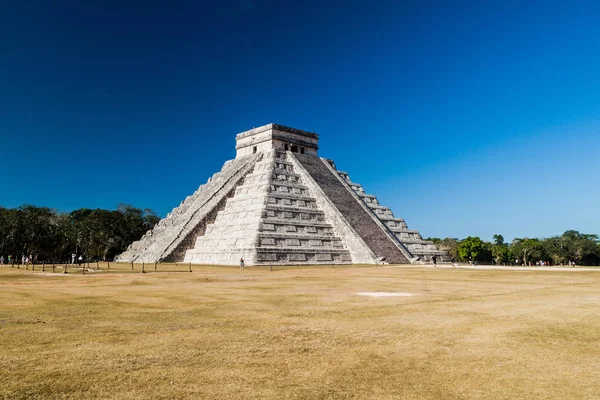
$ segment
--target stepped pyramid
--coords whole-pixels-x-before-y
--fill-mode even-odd
[[[418,231],[408,229],[404,220],[394,216],[390,208],[380,205],[376,197],[365,192],[361,185],[351,181],[348,174],[337,169],[333,161],[318,157],[318,134],[274,124],[270,124],[238,134],[236,138],[236,158],[225,163],[223,168],[136,242],[118,257],[116,261],[153,262],[189,262],[201,264],[237,265],[242,257],[247,265],[276,264],[348,264],[411,263],[428,261],[433,255],[444,257],[432,242],[423,240]]]

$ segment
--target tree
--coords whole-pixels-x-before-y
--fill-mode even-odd
[[[484,243],[479,237],[473,237],[469,236],[460,242],[458,248],[458,252],[459,258],[463,261],[479,261],[483,254],[485,250]]]
[[[23,205],[14,209],[0,208],[0,254],[6,256],[10,254],[16,259],[20,259],[21,255],[33,255],[35,259],[50,261],[62,261],[70,259],[72,253],[82,254],[87,258],[107,260],[125,250],[130,243],[138,239],[158,222],[159,218],[151,209],[142,210],[128,205],[120,205],[118,210],[88,209],[78,209],[67,214],[44,207]]]
[[[493,237],[495,246],[496,245],[503,245],[505,244],[503,236],[500,234],[494,234]]]
[[[492,255],[494,260],[496,264],[506,264],[509,260],[509,250],[508,246],[504,241],[503,235],[498,234],[493,235],[494,243],[492,246]]]
[[[439,250],[447,253],[451,260],[459,260],[458,250],[459,244],[459,240],[455,238],[447,238],[443,239],[435,238],[430,238],[425,240],[431,240]]]
[[[525,266],[526,265],[535,262],[541,259],[544,254],[544,250],[542,244],[539,239],[521,238],[515,238],[512,242],[510,248],[516,259],[521,260]]]
[[[569,261],[590,265],[598,263],[600,258],[600,254],[598,251],[599,236],[594,234],[583,234],[577,231],[571,230],[564,232],[559,241],[561,245],[562,252],[567,256]]]

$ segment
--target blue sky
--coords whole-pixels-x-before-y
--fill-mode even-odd
[[[600,2],[434,1],[410,2],[226,0],[222,2],[181,1],[149,2],[4,1],[0,7],[0,206],[36,204],[68,211],[78,208],[115,208],[119,202],[155,209],[162,217],[235,155],[235,133],[272,122],[320,133],[320,156],[334,159],[339,167],[425,236],[458,237],[477,235],[489,241],[496,232],[509,239],[524,236],[550,236],[570,229],[600,234],[600,72]]]

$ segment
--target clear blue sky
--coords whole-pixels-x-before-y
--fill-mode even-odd
[[[153,209],[163,216],[234,156],[235,133],[272,122],[320,133],[320,155],[336,160],[337,165],[425,236],[462,237],[475,234],[489,241],[496,232],[509,239],[522,236],[550,236],[570,229],[600,234],[600,2],[447,1],[306,1],[254,0],[134,2],[120,1],[9,1],[0,4],[0,206],[36,204],[68,211],[78,208],[115,208],[119,202]]]

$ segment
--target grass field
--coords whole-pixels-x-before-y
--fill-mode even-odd
[[[0,266],[0,399],[58,398],[163,399],[600,399],[600,272],[516,271],[383,267],[353,268],[329,267],[280,270],[194,267],[193,272],[151,272],[147,274],[103,271],[82,275],[74,270],[68,274],[19,270]],[[365,292],[389,292],[406,294],[400,297],[371,297],[357,294]]]

